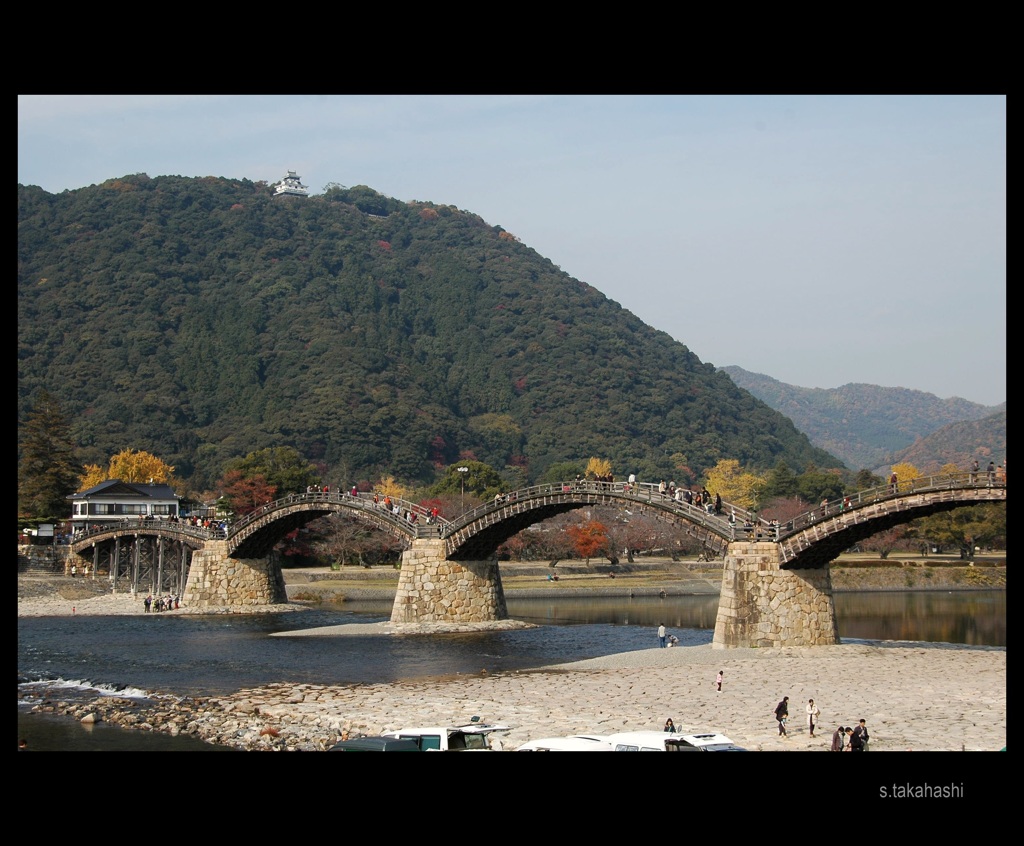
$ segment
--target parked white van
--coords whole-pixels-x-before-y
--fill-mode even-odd
[[[747,751],[734,743],[727,737],[717,733],[681,734],[658,731],[638,731],[612,734],[604,739],[611,744],[613,751]]]
[[[422,751],[463,751],[467,750],[486,751],[495,751],[500,748],[500,743],[490,738],[491,733],[509,731],[512,727],[505,725],[474,723],[469,725],[457,726],[413,727],[395,731],[385,732],[381,736],[410,740],[416,743]]]
[[[612,746],[604,737],[595,735],[575,735],[571,736],[544,738],[530,741],[519,746],[515,751],[612,751]]]

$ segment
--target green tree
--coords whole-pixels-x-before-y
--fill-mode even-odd
[[[430,494],[435,496],[445,494],[461,496],[464,486],[465,494],[487,499],[487,495],[502,490],[503,481],[499,472],[491,466],[479,461],[470,460],[450,465],[446,468],[442,477],[430,490]],[[458,471],[458,467],[467,467],[466,472],[462,473]]]
[[[20,515],[43,520],[56,520],[66,518],[70,510],[67,497],[76,492],[81,469],[75,460],[69,425],[56,399],[45,390],[40,392],[34,407],[21,431],[20,459],[18,471],[18,507]]]
[[[826,498],[830,500],[840,499],[844,489],[842,481],[838,475],[832,472],[824,472],[812,467],[798,477],[798,494],[805,501],[814,505]]]
[[[551,464],[538,479],[538,484],[548,484],[575,480],[577,475],[585,475],[585,465],[579,461],[564,461]]]
[[[867,490],[881,485],[884,481],[882,478],[872,473],[869,470],[863,469],[856,474],[854,484],[857,491]]]
[[[262,477],[264,484],[274,488],[278,496],[304,492],[308,486],[318,482],[319,478],[314,466],[303,459],[294,447],[270,447],[252,452],[243,458],[230,462],[226,468],[226,472],[237,471],[242,477],[249,478]]]
[[[798,496],[798,485],[797,476],[785,461],[780,460],[773,469],[766,475],[764,487],[762,491],[762,500],[767,501],[778,498],[784,499]]]

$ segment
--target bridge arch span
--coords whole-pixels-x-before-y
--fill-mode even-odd
[[[654,490],[628,491],[620,484],[584,482],[538,485],[508,494],[500,499],[476,508],[454,521],[445,524],[441,531],[447,558],[454,561],[485,560],[493,557],[500,545],[524,529],[555,516],[583,508],[597,506],[626,507],[685,527],[688,533],[717,554],[723,552],[732,538],[733,530],[726,518],[710,514],[698,507],[677,501]]]
[[[879,532],[920,518],[974,504],[1006,501],[1006,486],[977,486],[959,487],[939,485],[927,488],[864,499],[856,505],[784,534],[779,542],[780,565],[782,569],[807,569],[824,567],[857,542]]]
[[[305,494],[295,494],[266,504],[247,515],[230,528],[226,539],[228,554],[236,558],[256,558],[265,556],[289,533],[327,515],[334,513],[355,518],[395,537],[408,549],[415,537],[434,534],[426,524],[427,509],[413,503],[396,500],[399,513],[389,510],[364,493],[354,497],[349,494],[316,492]],[[417,514],[416,523],[411,523],[404,514]]]

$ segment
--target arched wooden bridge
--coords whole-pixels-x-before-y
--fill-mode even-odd
[[[928,477],[862,491],[827,506],[812,509],[783,524],[769,523],[744,509],[725,503],[717,514],[659,492],[658,486],[588,481],[536,485],[506,494],[453,519],[430,520],[429,512],[419,504],[395,499],[389,508],[371,494],[309,492],[290,495],[264,505],[228,527],[226,532],[159,520],[129,521],[97,528],[75,537],[70,546],[77,555],[99,561],[105,548],[110,572],[131,577],[133,586],[145,588],[147,572],[161,591],[164,583],[154,575],[163,571],[164,551],[168,549],[167,570],[179,584],[186,573],[190,554],[216,549],[221,558],[249,561],[265,559],[287,534],[327,514],[338,513],[361,520],[400,539],[408,555],[415,545],[429,545],[431,561],[486,567],[491,561],[495,572],[482,578],[497,583],[496,614],[500,615],[504,606],[495,558],[498,547],[521,530],[562,513],[593,506],[623,507],[680,525],[712,554],[724,556],[745,548],[736,544],[770,545],[777,570],[803,571],[824,568],[844,550],[876,532],[926,516],[971,504],[1006,501],[1005,479],[990,481],[986,474],[965,473]],[[131,564],[118,563],[120,551],[131,543]],[[401,615],[406,621],[418,613],[407,599]],[[279,572],[270,579],[280,581]]]

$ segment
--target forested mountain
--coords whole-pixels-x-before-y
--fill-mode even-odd
[[[505,230],[456,207],[389,199],[365,186],[331,188],[320,197],[275,197],[267,184],[217,178],[156,177],[137,174],[58,194],[18,185],[18,427],[44,387],[58,400],[70,420],[81,462],[102,465],[124,448],[143,449],[173,465],[194,491],[210,489],[229,460],[269,446],[292,445],[335,485],[392,475],[410,484],[430,483],[440,468],[471,457],[497,467],[512,485],[533,482],[555,463],[607,457],[618,476],[695,478],[725,457],[765,470],[783,459],[794,469],[839,467],[839,460],[814,446],[794,425],[671,337],[648,326],[583,281],[570,277]]]
[[[837,456],[852,470],[881,468],[892,461],[892,456],[915,442],[950,424],[983,419],[1003,409],[1005,429],[1005,405],[988,407],[956,397],[941,399],[932,394],[916,390],[852,383],[833,389],[804,388],[783,383],[763,374],[752,373],[736,366],[720,368],[738,385],[793,421],[797,428],[808,436],[813,444]],[[964,456],[973,456],[976,449],[992,449],[996,445],[983,442],[961,444],[957,451]],[[975,433],[982,437],[980,428]],[[958,430],[962,433],[975,430]]]
[[[981,419],[949,424],[927,436],[919,439],[910,446],[893,454],[877,471],[884,472],[890,465],[905,462],[913,465],[924,474],[938,472],[944,465],[953,464],[963,470],[968,470],[973,460],[977,460],[983,468],[992,460],[996,465],[1003,464],[1006,456],[1006,414],[1005,410]]]

